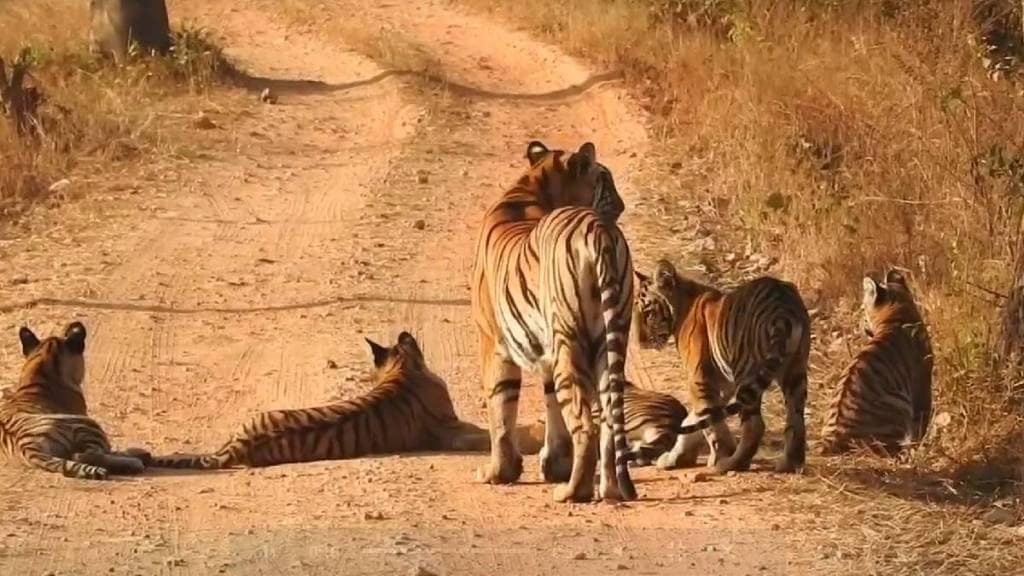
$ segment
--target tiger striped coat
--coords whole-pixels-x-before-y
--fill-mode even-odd
[[[593,498],[593,482],[599,451],[601,467],[599,495],[607,499],[635,499],[636,493],[628,471],[628,448],[623,419],[623,387],[632,294],[632,263],[627,243],[615,223],[624,208],[609,170],[597,162],[594,144],[586,143],[575,153],[553,150],[534,140],[526,147],[530,170],[485,213],[477,245],[472,281],[472,311],[479,332],[484,391],[490,404],[491,461],[479,471],[480,480],[491,483],[515,482],[522,472],[522,458],[514,440],[522,368],[538,370],[544,381],[547,417],[544,446],[540,453],[542,477],[549,482],[568,482],[555,487],[556,501],[584,501]],[[600,452],[595,445],[600,428]]]
[[[87,329],[79,322],[73,322],[67,326],[62,336],[53,336],[41,340],[26,326],[18,331],[25,359],[18,384],[0,397],[0,448],[8,460],[21,461],[34,467],[80,479],[105,479],[110,474],[137,474],[143,471],[151,456],[145,450],[133,449],[113,453],[108,437],[98,423],[88,415],[82,387],[85,371],[84,355]]]

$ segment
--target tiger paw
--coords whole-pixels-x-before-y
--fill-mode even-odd
[[[711,466],[717,474],[724,474],[730,472],[739,472],[749,470],[750,466],[750,461],[742,461],[732,458],[721,458]]]
[[[567,452],[563,450],[551,450],[545,445],[541,450],[539,455],[541,474],[545,482],[550,483],[567,482],[571,476],[572,466],[572,456],[571,451]]]
[[[153,458],[149,451],[139,448],[128,448],[119,453],[125,456],[139,460],[146,468],[152,465]]]
[[[687,458],[685,454],[678,454],[671,452],[665,452],[656,460],[656,467],[660,470],[671,470],[688,467],[696,466],[696,458]]]
[[[788,474],[795,473],[802,471],[803,465],[784,458],[775,463],[774,472]]]
[[[592,483],[586,488],[581,486],[574,490],[570,483],[563,483],[555,486],[553,493],[554,500],[559,503],[572,502],[589,502],[593,500],[594,493]]]
[[[523,468],[522,457],[518,456],[510,461],[492,461],[477,470],[476,477],[478,482],[489,484],[507,484],[516,482],[522,474]]]

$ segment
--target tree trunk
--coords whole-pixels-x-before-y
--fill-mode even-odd
[[[29,65],[28,52],[26,48],[12,64],[10,76],[8,76],[4,60],[0,57],[0,110],[6,114],[14,125],[16,133],[20,136],[34,136],[39,135],[38,108],[42,100],[42,94],[35,86],[24,86],[24,81],[28,73]]]
[[[171,47],[169,23],[165,0],[90,0],[90,44],[93,51],[102,54],[111,55],[119,65],[126,60],[133,43],[146,52],[165,54]]]

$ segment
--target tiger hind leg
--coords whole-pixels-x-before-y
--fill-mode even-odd
[[[144,463],[139,458],[115,453],[108,453],[96,451],[90,451],[73,454],[72,461],[105,469],[110,473],[118,475],[134,475],[142,473],[146,467]]]
[[[28,463],[36,467],[50,472],[59,473],[67,477],[91,480],[105,480],[109,473],[105,468],[76,461],[57,457],[40,451],[33,451],[24,456]]]
[[[479,481],[490,484],[506,484],[516,482],[523,473],[523,461],[518,449],[515,432],[521,383],[521,369],[510,359],[504,356],[497,350],[493,341],[485,335],[481,335],[481,350],[485,390],[488,394],[491,455],[489,463],[477,470],[477,477]]]
[[[598,456],[595,425],[593,414],[595,405],[591,388],[584,386],[575,373],[569,357],[555,364],[555,389],[557,401],[561,407],[563,417],[572,439],[573,456],[571,472],[567,483],[558,484],[554,491],[554,499],[558,502],[584,502],[593,500],[595,475]],[[570,347],[562,346],[563,354],[568,356]],[[608,426],[602,423],[601,428]],[[614,479],[614,468],[611,473]]]
[[[760,446],[765,430],[761,407],[761,394],[755,390],[750,390],[740,387],[737,394],[737,398],[743,405],[741,412],[741,433],[740,440],[736,448],[730,456],[725,458],[720,458],[713,464],[716,471],[722,473],[730,471],[743,471],[748,470]]]
[[[801,371],[795,374],[788,374],[781,382],[781,388],[784,396],[786,415],[786,422],[784,436],[785,440],[784,453],[775,466],[775,471],[783,473],[791,473],[800,470],[804,465],[806,457],[806,430],[804,414],[807,392],[807,375],[805,371]]]
[[[555,385],[553,380],[547,379],[544,385],[546,411],[544,444],[539,455],[541,474],[545,482],[552,483],[566,482],[570,479],[573,462],[573,441],[565,422],[555,391]]]

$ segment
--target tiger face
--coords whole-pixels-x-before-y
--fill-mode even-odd
[[[862,323],[865,333],[870,337],[874,337],[884,324],[890,324],[894,322],[905,323],[919,322],[919,315],[907,282],[903,275],[895,270],[888,270],[881,283],[867,275],[863,280],[863,312]]]
[[[80,390],[85,376],[85,363],[84,358],[86,330],[82,323],[76,321],[67,325],[62,336],[51,336],[40,340],[30,328],[22,326],[18,332],[25,360],[22,377],[23,382],[34,380],[37,373],[45,371],[50,375],[56,375],[61,384]]]
[[[673,266],[666,261],[658,261],[654,279],[635,270],[635,294],[633,306],[633,327],[637,334],[638,342],[642,348],[652,349],[663,349],[674,335],[675,316],[672,304],[676,285],[676,274]]]
[[[389,347],[384,347],[367,338],[366,339],[373,353],[375,370],[378,377],[395,373],[407,373],[412,372],[429,373],[423,354],[414,337],[404,330],[399,336],[396,345]]]
[[[538,140],[528,143],[526,155],[532,171],[540,169],[547,175],[557,174],[561,176],[557,182],[551,181],[545,183],[553,197],[550,201],[554,207],[571,206],[590,206],[605,221],[615,223],[623,212],[625,206],[617,190],[611,171],[596,160],[596,148],[592,143],[586,142],[563,162],[565,152],[561,150],[551,150]]]

